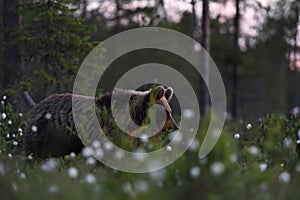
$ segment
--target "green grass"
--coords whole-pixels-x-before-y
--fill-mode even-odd
[[[296,135],[300,128],[300,117],[292,114],[286,115],[269,115],[260,120],[252,122],[227,122],[220,139],[210,154],[205,159],[199,159],[198,154],[201,135],[201,130],[197,136],[196,141],[186,153],[176,161],[164,169],[154,172],[142,174],[133,174],[117,171],[107,167],[98,162],[93,162],[92,158],[86,157],[81,154],[75,156],[46,160],[33,160],[29,157],[22,155],[21,149],[22,131],[17,129],[23,126],[25,117],[12,113],[10,106],[2,104],[1,113],[6,112],[6,119],[1,118],[0,165],[0,199],[104,199],[108,200],[121,199],[232,199],[300,199],[300,161],[296,152]],[[75,168],[78,173],[69,174],[70,168]],[[12,124],[7,123],[12,119]],[[252,127],[246,127],[250,123]]]

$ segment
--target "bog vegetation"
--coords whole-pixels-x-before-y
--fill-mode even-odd
[[[271,2],[255,0],[248,1],[236,0],[172,0],[171,5],[168,0],[114,0],[85,1],[67,0],[3,0],[0,6],[0,103],[0,199],[241,199],[299,199],[300,193],[300,127],[299,30],[299,16],[300,4],[298,0],[275,0]],[[222,135],[211,153],[205,159],[199,159],[198,153],[209,119],[204,117],[195,140],[188,150],[174,163],[161,170],[143,174],[131,174],[114,170],[103,165],[92,157],[85,148],[80,154],[72,153],[63,157],[39,160],[22,153],[22,140],[24,127],[29,109],[28,102],[28,95],[37,102],[54,93],[72,92],[72,87],[78,68],[86,56],[98,43],[115,34],[125,30],[144,26],[156,26],[177,30],[197,40],[207,49],[220,70],[226,88],[229,114]],[[146,63],[155,62],[182,69],[196,91],[202,91],[203,80],[190,70],[186,70],[190,66],[185,60],[167,52],[145,49],[123,55],[112,63],[109,69],[113,76],[103,78],[99,84],[99,94],[111,88],[122,74],[131,67]],[[146,141],[153,147],[164,144],[164,139],[169,136],[164,134],[155,141]],[[234,12],[228,14],[223,10],[228,5]],[[211,6],[211,15],[204,11],[209,10],[207,6]],[[172,147],[166,144],[167,151],[172,151]],[[246,21],[252,14],[252,21]],[[203,93],[196,93],[200,99]],[[25,91],[27,96],[23,97]]]

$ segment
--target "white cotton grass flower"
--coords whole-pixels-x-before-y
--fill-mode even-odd
[[[238,158],[237,154],[233,153],[230,157],[230,161],[233,163],[237,162]]]
[[[169,144],[166,148],[167,151],[170,152],[172,151],[172,148]]]
[[[12,158],[13,157],[11,153],[9,153],[8,156],[10,158]]]
[[[250,130],[252,127],[252,126],[249,122],[249,124],[247,124],[246,128],[248,129],[246,130]]]
[[[73,158],[76,157],[76,154],[73,152],[72,152],[68,155],[71,155],[69,156]]]
[[[299,115],[300,111],[300,107],[297,106],[292,109],[292,114],[297,115]]]
[[[1,105],[4,105],[5,103],[5,101],[1,100]]]
[[[92,147],[96,149],[101,147],[99,146],[101,145],[99,140],[94,140],[92,143]]]
[[[10,134],[8,133],[6,136],[6,138],[10,138]]]
[[[145,160],[146,156],[146,151],[144,149],[140,148],[134,150],[134,154],[133,156],[135,159],[136,160],[141,162]],[[150,164],[152,164],[151,162]]]
[[[87,174],[86,174],[85,178],[85,182],[88,183],[92,184],[96,182],[96,178],[93,174],[89,173]]]
[[[50,120],[52,118],[52,114],[50,113],[46,113],[45,116],[46,119]]]
[[[143,192],[144,192],[148,191],[149,187],[148,183],[146,181],[142,180],[136,180],[134,183],[134,187],[136,191]]]
[[[37,126],[33,125],[32,127],[31,125],[31,129],[33,132],[37,132],[38,128]]]
[[[199,166],[194,166],[190,169],[189,173],[192,178],[197,178],[200,174],[201,171]]]
[[[96,148],[93,155],[98,159],[102,158],[104,156],[104,152],[101,148],[97,148],[97,150]]]
[[[107,151],[111,151],[113,148],[113,143],[109,141],[108,141],[103,144],[103,148]]]
[[[26,180],[25,179],[27,178],[25,173],[20,173],[20,179]]]
[[[252,147],[248,147],[250,148],[248,149],[250,153],[254,155],[258,155],[260,152],[259,148],[255,146],[250,146]]]
[[[6,113],[2,113],[2,115],[1,113],[2,119],[6,119],[7,116]]]
[[[123,159],[125,156],[124,152],[120,150],[116,150],[114,154],[117,159]]]
[[[268,167],[267,163],[261,163],[260,165],[259,163],[259,168],[261,172],[264,172],[267,168]]]
[[[299,173],[300,171],[300,163],[298,163],[295,167],[295,171]]]
[[[280,173],[278,177],[278,181],[284,184],[288,184],[290,182],[291,178],[291,177],[290,173],[289,173],[285,171],[281,173]]]
[[[93,152],[93,151],[92,147],[86,147],[82,149],[82,153],[83,157],[87,158],[92,156]]]
[[[215,162],[210,166],[210,170],[213,175],[220,175],[224,173],[225,169],[225,167],[223,163],[221,162]]]
[[[191,109],[184,109],[183,112],[183,117],[190,119],[194,117],[194,111]]]
[[[77,168],[73,167],[70,167],[67,172],[69,177],[72,178],[77,178],[78,176],[78,172]]]
[[[238,133],[234,134],[234,138],[238,140],[239,138],[240,140],[240,135],[241,134]]]
[[[8,120],[7,124],[8,122],[8,125],[12,125],[12,120]]]
[[[290,137],[285,137],[283,141],[283,148],[286,149],[291,148],[292,147],[293,139]]]
[[[55,185],[51,185],[48,187],[48,191],[51,193],[58,193],[59,191],[59,187]]]
[[[137,195],[136,194],[133,190],[131,183],[127,182],[125,182],[122,186],[123,191],[133,197]]]
[[[163,181],[165,179],[166,175],[166,170],[165,168],[161,168],[161,169],[154,171],[152,171],[148,173],[149,177],[152,181],[156,183],[159,182]]]
[[[29,160],[33,160],[33,156],[31,154],[27,156],[28,161]]]
[[[43,171],[50,172],[54,171],[57,167],[58,165],[58,161],[56,159],[52,158],[45,160],[44,162],[41,166],[41,168]]]
[[[86,159],[86,165],[91,166],[96,164],[96,160],[92,157],[90,157]]]
[[[140,140],[144,143],[147,143],[149,140],[149,138],[147,134],[143,134],[140,136]]]
[[[7,96],[5,95],[1,98],[4,100],[8,99],[7,98]]]
[[[195,138],[189,148],[191,151],[195,151],[198,150],[199,146],[199,140]]]
[[[13,145],[16,146],[18,145],[18,142],[17,141],[13,141]]]
[[[23,115],[23,113],[19,113],[19,116],[22,117]]]

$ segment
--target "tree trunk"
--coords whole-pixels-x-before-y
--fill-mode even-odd
[[[232,98],[231,113],[234,119],[235,118],[236,118],[238,114],[237,108],[238,106],[237,98],[238,100],[238,64],[237,60],[233,62],[232,81]],[[238,42],[240,33],[240,1],[242,0],[236,0],[236,2],[235,6],[236,12],[234,20],[234,30],[235,28],[234,37],[234,46],[236,50],[235,52],[239,52],[239,46]]]
[[[81,5],[82,3],[81,7],[82,6],[81,16],[82,18],[86,18],[87,16],[87,4],[88,6],[87,0],[82,0]]]
[[[295,11],[295,23],[293,29],[294,27],[294,33],[292,36],[291,41],[292,41],[294,45],[290,47],[290,49],[288,53],[288,65],[289,63],[288,70],[288,85],[287,83],[288,89],[287,87],[288,95],[288,109],[291,110],[298,105],[297,82],[297,72],[298,74],[297,67],[297,63],[298,45],[297,40],[298,42],[298,37],[299,31],[298,33],[299,20],[300,4],[297,2],[294,7]]]
[[[121,6],[121,2],[120,1],[122,0],[115,0],[116,10],[115,14],[115,18],[117,23],[116,24],[117,27],[119,27],[120,23],[120,14]]]
[[[202,27],[201,25],[202,33],[201,44],[202,46],[207,52],[209,55],[210,49],[210,19],[209,4],[209,0],[203,0],[202,22]],[[209,96],[207,88],[205,84],[201,84],[200,91],[201,96],[200,103],[200,111],[203,116],[206,113],[209,106]],[[204,56],[201,61],[203,63],[204,69],[204,73],[202,78],[204,79],[207,84],[208,84],[209,80],[209,61],[207,56]]]
[[[22,66],[21,57],[21,50],[20,46],[16,42],[16,38],[17,40],[20,31],[21,23],[21,17],[18,10],[21,0],[3,0],[3,16],[4,34],[3,38],[4,42],[4,49],[3,68],[4,72],[3,73],[3,88],[13,87],[17,86],[21,78],[21,64]]]
[[[167,22],[168,21],[167,17],[167,13],[165,9],[164,0],[159,0],[159,5],[161,6],[163,14],[163,22]]]

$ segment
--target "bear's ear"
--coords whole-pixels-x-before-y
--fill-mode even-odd
[[[153,96],[152,97],[156,99],[154,100],[158,100],[164,96],[165,90],[163,86],[158,86],[154,88],[154,90],[153,88],[151,92]]]
[[[173,89],[170,87],[168,87],[165,91],[165,96],[168,101],[170,101],[172,99],[173,95]]]

